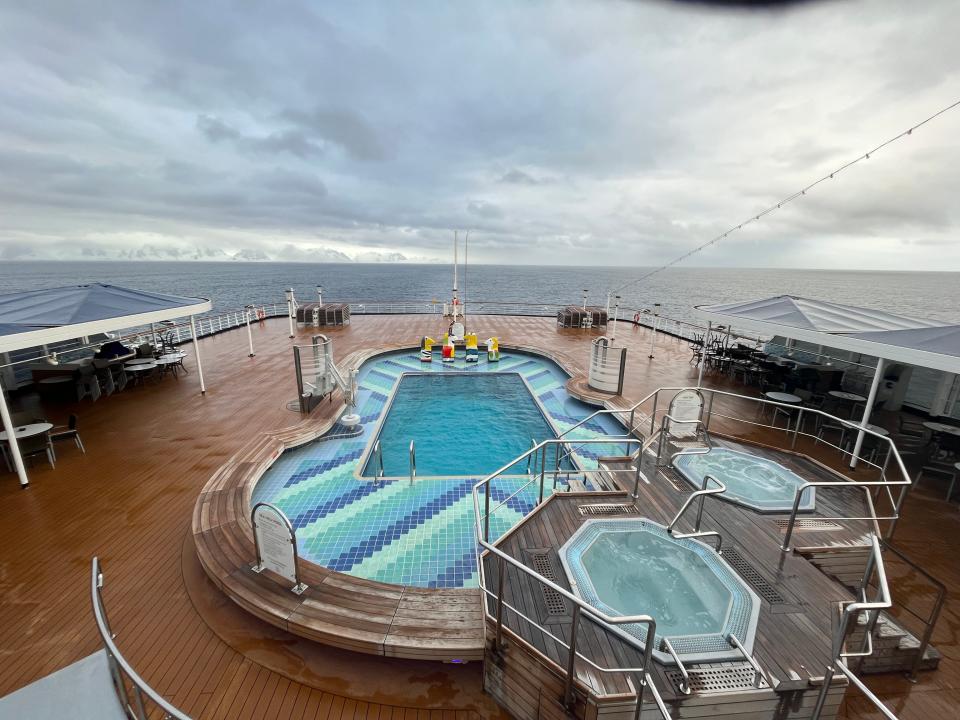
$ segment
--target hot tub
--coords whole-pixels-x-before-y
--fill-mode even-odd
[[[704,454],[679,455],[674,464],[676,470],[696,489],[701,489],[705,475],[710,474],[727,487],[725,493],[715,496],[760,512],[790,512],[798,489],[807,481],[775,461],[745,452],[724,448],[714,447]],[[810,488],[804,493],[799,511],[813,511],[815,507],[815,488]]]
[[[633,518],[620,520],[589,520],[561,548],[560,557],[574,593],[592,606],[611,616],[649,614],[657,621],[655,659],[668,664],[673,662],[670,655],[660,650],[661,639],[667,636],[683,662],[707,662],[743,659],[726,638],[732,633],[751,652],[760,606],[759,598],[711,547],[691,539],[677,539],[667,533],[665,527],[648,519]],[[643,642],[646,637],[646,626],[635,624],[620,628]]]

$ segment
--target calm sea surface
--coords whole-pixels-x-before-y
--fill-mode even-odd
[[[284,302],[284,288],[293,287],[301,300],[314,299],[316,283],[324,285],[324,300],[375,302],[444,299],[451,297],[452,266],[437,265],[377,264],[216,263],[156,262],[4,262],[0,264],[0,293],[94,282],[104,282],[165,293],[212,298],[217,309],[239,308],[248,303]],[[757,299],[779,294],[792,294],[947,321],[960,321],[960,273],[890,272],[744,269],[672,268],[623,290],[623,307],[644,308],[660,301],[663,315],[696,322],[692,305]],[[460,275],[461,298],[472,300],[541,303],[581,303],[583,289],[589,289],[589,303],[604,305],[607,293],[644,274],[644,268],[593,268],[471,265],[465,279]]]

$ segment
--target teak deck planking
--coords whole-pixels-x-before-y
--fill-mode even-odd
[[[257,620],[223,597],[201,570],[190,534],[191,514],[202,487],[256,433],[296,426],[301,418],[286,407],[296,393],[286,318],[254,325],[255,358],[247,358],[245,331],[227,332],[200,341],[208,393],[200,395],[192,356],[186,360],[192,374],[132,388],[92,404],[27,396],[14,399],[18,409],[32,409],[58,423],[76,411],[87,454],[59,444],[56,470],[35,461],[29,468],[31,489],[19,491],[14,474],[0,474],[0,696],[93,652],[99,646],[89,606],[89,562],[94,553],[101,557],[106,579],[104,597],[120,647],[143,676],[173,702],[195,717],[330,718],[349,717],[464,720],[469,717],[499,717],[503,713],[481,690],[478,666],[455,667],[358,655],[301,641]],[[954,594],[949,600],[933,642],[946,654],[939,673],[923,675],[918,686],[890,677],[869,678],[872,688],[891,699],[903,719],[948,716],[960,701],[960,672],[955,651],[960,617]],[[960,588],[960,569],[955,560],[960,527],[957,513],[924,489],[910,497],[896,540],[953,588]],[[650,332],[620,323],[617,339],[629,348],[624,397],[634,401],[658,386],[695,384],[696,373],[685,344],[662,334],[657,338],[656,360],[647,360]],[[482,334],[499,335],[502,341],[547,350],[570,367],[584,370],[596,332],[557,329],[553,318],[470,317]],[[349,327],[323,330],[334,340],[336,358],[383,343],[416,343],[421,335],[442,333],[445,321],[436,316],[354,316]],[[801,440],[798,448],[842,471],[839,455]],[[847,699],[848,717],[871,717],[875,714],[856,696]],[[742,387],[708,373],[704,383],[741,391]],[[920,586],[907,584],[902,596],[923,598]],[[306,343],[313,330],[301,329],[295,342]],[[762,442],[772,431],[757,430],[752,437]]]

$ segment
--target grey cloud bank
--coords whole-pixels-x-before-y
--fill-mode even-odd
[[[212,0],[202,3],[8,4],[0,9],[0,258],[360,261],[448,260],[452,229],[471,230],[470,258],[479,262],[570,263],[647,266],[669,260],[957,98],[960,70],[954,44],[955,4],[950,0],[908,5],[891,0],[800,4],[758,12],[710,8],[700,4],[603,0],[463,3],[231,3]],[[695,258],[696,264],[897,269],[960,269],[956,202],[960,156],[959,113],[946,115],[843,177]]]

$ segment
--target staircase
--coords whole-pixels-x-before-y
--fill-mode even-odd
[[[873,647],[873,654],[861,659],[858,665],[854,665],[859,673],[869,674],[898,672],[911,672],[920,646],[920,641],[893,618],[885,613],[881,613],[878,617],[871,635]],[[861,613],[847,640],[847,648],[856,652],[862,648],[869,619],[867,613]],[[942,657],[934,647],[928,645],[919,666],[918,670],[936,670]]]

